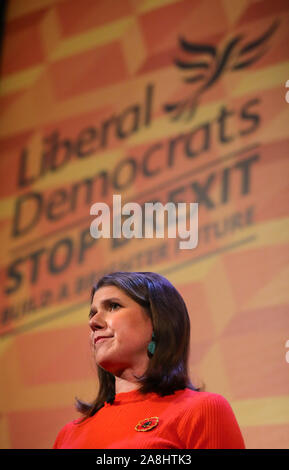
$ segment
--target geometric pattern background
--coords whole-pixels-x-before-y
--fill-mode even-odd
[[[289,6],[288,1],[170,0],[40,0],[26,1],[10,0],[7,13],[0,86],[0,274],[1,286],[0,337],[0,448],[51,448],[59,428],[77,416],[73,398],[94,399],[97,389],[96,372],[89,349],[88,311],[91,284],[103,273],[111,270],[154,271],[163,274],[177,287],[186,302],[191,320],[190,373],[193,382],[228,399],[240,425],[247,448],[289,448],[289,364],[286,360],[286,342],[289,338],[288,294],[289,254],[288,182],[289,106],[285,99],[288,76]],[[164,238],[123,240],[117,244],[111,239],[93,240],[89,233],[91,204],[104,201],[111,206],[113,194],[121,194],[122,201],[199,202],[199,244],[192,250],[179,250],[179,240]],[[214,83],[201,91],[194,114],[184,112],[175,120],[164,106],[183,102],[192,103],[200,87],[209,76]],[[195,69],[176,66],[176,60],[185,63],[199,62],[202,78],[191,80]],[[194,55],[180,46],[181,40],[207,47]],[[247,62],[243,67],[234,67],[238,61]]]

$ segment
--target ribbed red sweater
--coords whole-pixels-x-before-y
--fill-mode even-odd
[[[53,447],[55,449],[195,449],[244,449],[245,445],[240,429],[230,405],[224,397],[216,393],[204,392],[197,392],[186,388],[168,396],[161,397],[154,393],[143,395],[137,390],[116,394],[114,404],[106,404],[92,417],[79,424],[80,418],[65,425],[58,434]],[[138,423],[141,431],[134,429]]]

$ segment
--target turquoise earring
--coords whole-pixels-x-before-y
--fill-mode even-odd
[[[155,333],[153,332],[152,336],[152,340],[150,342],[148,346],[148,352],[151,354],[149,355],[154,355],[155,350],[156,346],[155,337]]]

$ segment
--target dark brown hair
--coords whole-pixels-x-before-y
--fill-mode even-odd
[[[151,319],[156,343],[154,355],[150,357],[149,365],[144,375],[138,378],[140,385],[139,392],[144,394],[154,392],[162,396],[173,394],[177,390],[188,388],[197,391],[202,390],[192,384],[188,374],[188,364],[190,337],[190,320],[184,300],[178,291],[166,278],[159,274],[151,272],[114,272],[104,276],[93,286],[91,294],[91,302],[96,291],[105,286],[116,286],[145,309]],[[113,403],[115,395],[115,376],[97,365],[99,382],[99,392],[93,403],[89,404],[76,399],[76,408],[84,415],[84,419],[94,415],[106,402]]]

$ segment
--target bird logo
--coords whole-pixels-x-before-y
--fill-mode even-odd
[[[175,59],[174,62],[177,67],[184,75],[184,82],[190,84],[199,84],[192,96],[184,100],[174,103],[164,105],[164,111],[171,114],[173,120],[177,120],[182,116],[187,115],[187,120],[191,119],[194,115],[200,100],[201,95],[220,79],[222,75],[226,72],[238,71],[250,66],[259,60],[268,51],[268,42],[275,32],[279,25],[279,20],[275,20],[271,26],[259,37],[247,42],[244,41],[244,35],[238,35],[228,41],[220,50],[216,47],[209,44],[202,44],[191,42],[182,37],[179,38],[179,45],[181,49],[189,58],[186,60]]]

